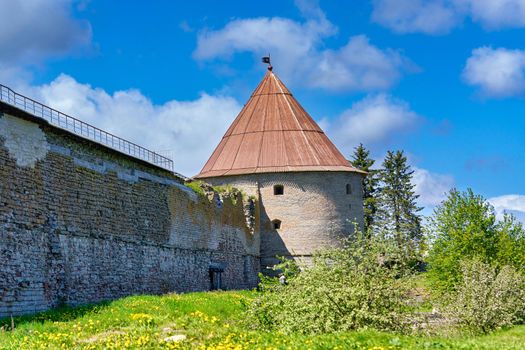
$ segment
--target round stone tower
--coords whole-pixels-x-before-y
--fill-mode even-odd
[[[258,199],[260,211],[261,265],[263,269],[276,263],[276,255],[307,261],[315,251],[321,248],[338,246],[342,237],[352,232],[354,228],[353,222],[363,225],[362,179],[365,173],[354,168],[344,157],[273,72],[270,66],[265,76],[231,126],[199,174],[194,178],[203,180],[213,185],[231,185]]]

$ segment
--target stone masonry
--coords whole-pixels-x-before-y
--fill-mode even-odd
[[[362,185],[362,174],[349,172],[325,172],[289,172],[253,174],[212,178],[207,178],[206,181],[214,185],[231,185],[259,198],[261,213],[261,268],[272,266],[278,261],[275,256],[283,256],[307,262],[314,252],[324,247],[334,247],[339,246],[343,237],[353,231],[356,223],[362,228],[363,222]],[[283,195],[274,195],[274,185],[282,185],[284,190]],[[275,219],[281,222],[280,229],[274,229],[272,223]],[[346,192],[348,184],[350,194]]]
[[[198,291],[210,289],[210,266],[222,266],[222,289],[253,288],[257,282],[260,243],[259,228],[250,227],[245,214],[246,206],[241,197],[234,201],[214,195],[212,200],[197,194],[182,184],[182,180],[169,172],[54,127],[39,119],[4,104],[0,104],[0,317],[37,312],[62,304],[74,305],[116,298],[132,294]],[[257,203],[253,209],[254,215],[260,212]]]

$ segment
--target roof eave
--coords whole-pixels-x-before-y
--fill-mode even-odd
[[[192,177],[194,179],[200,179],[215,178],[245,175],[269,174],[272,173],[289,173],[310,172],[314,173],[325,172],[347,172],[360,174],[365,176],[369,173],[352,167],[334,166],[308,167],[302,166],[300,167],[276,167],[269,169],[260,168],[258,169],[233,169],[217,170],[198,174]],[[277,168],[284,168],[282,169],[275,169]]]

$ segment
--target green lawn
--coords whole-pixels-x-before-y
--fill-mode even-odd
[[[525,325],[483,336],[468,338],[437,338],[406,336],[370,331],[314,336],[288,335],[259,332],[247,329],[244,322],[244,306],[253,296],[255,292],[242,291],[238,292],[215,292],[157,296],[135,296],[108,303],[85,307],[58,310],[29,317],[14,318],[15,330],[9,331],[11,320],[0,320],[0,349],[222,349],[427,349],[525,349]]]

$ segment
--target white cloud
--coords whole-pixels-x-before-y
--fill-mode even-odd
[[[425,206],[435,206],[442,202],[446,198],[446,194],[454,187],[454,178],[450,175],[434,173],[427,170],[416,167],[412,167],[414,171],[413,178],[413,182],[415,185],[415,192],[419,195],[418,204]]]
[[[0,83],[8,86],[13,89],[23,91],[27,91],[28,87],[27,83],[32,79],[32,73],[28,70],[23,67],[18,66],[14,65],[3,65],[0,61]]]
[[[74,0],[26,0],[22,1],[0,0],[0,83],[6,84],[15,89],[27,91],[28,87],[27,83],[32,79],[33,68],[40,66],[46,59],[63,55],[75,49],[88,47],[91,42],[91,27],[88,21],[76,19],[73,14],[72,8],[75,2]]]
[[[412,33],[417,32],[429,34],[444,34],[462,23],[465,18],[469,18],[474,22],[480,23],[483,27],[490,30],[515,27],[525,27],[525,0],[374,0],[374,7],[372,15],[372,20],[399,33]]]
[[[235,54],[242,52],[249,52],[257,56],[262,56],[270,52],[276,69],[284,79],[311,87],[317,87],[335,90],[368,90],[385,89],[395,84],[404,68],[411,69],[409,61],[394,50],[383,50],[371,44],[366,36],[362,35],[351,37],[345,46],[332,50],[323,48],[324,40],[337,32],[337,28],[326,19],[323,12],[310,2],[301,1],[298,5],[304,15],[308,17],[304,22],[295,21],[281,17],[265,18],[237,19],[230,22],[220,30],[203,30],[198,37],[197,47],[194,53],[194,58],[201,61],[220,59],[229,59]]]
[[[303,57],[318,44],[323,36],[332,33],[333,27],[325,23],[307,22],[303,24],[284,18],[269,18],[240,19],[231,21],[222,29],[215,31],[206,30],[200,33],[198,37],[197,47],[194,53],[194,57],[200,60],[213,59],[218,57],[227,58],[238,52],[258,52],[266,54],[269,49],[274,59],[278,59],[284,63],[288,60],[297,61],[299,57]]]
[[[336,90],[365,90],[386,89],[399,79],[400,75],[399,67],[405,65],[405,59],[400,55],[394,51],[388,50],[384,51],[370,44],[368,37],[364,35],[359,35],[350,38],[346,45],[336,50],[326,50],[319,52],[318,57],[314,57],[302,68],[310,86]]]
[[[345,154],[349,154],[353,148],[360,143],[367,145],[367,147],[373,147],[377,145],[384,145],[399,135],[410,131],[414,129],[422,118],[412,111],[407,103],[384,94],[370,96],[356,103],[349,109],[345,111],[335,120],[330,122],[323,120],[325,126],[328,134],[332,137],[334,141]]]
[[[466,6],[473,21],[478,22],[488,29],[495,29],[513,27],[525,27],[525,0],[454,0],[460,5]]]
[[[372,20],[399,33],[408,33],[419,32],[429,34],[443,34],[448,32],[457,24],[460,19],[455,9],[444,1],[410,0],[375,0],[372,15]]]
[[[72,0],[26,0],[22,1],[0,0],[0,63],[21,63],[33,63],[43,57],[63,54],[76,46],[88,44],[91,40],[91,27],[87,21],[75,19],[72,14]]]
[[[199,172],[228,127],[242,107],[233,98],[221,96],[213,96],[203,93],[197,100],[183,101],[172,100],[160,105],[156,105],[139,91],[131,89],[110,94],[102,89],[92,87],[78,82],[70,76],[61,75],[49,84],[33,87],[30,93],[37,99],[63,112],[124,138],[156,151],[169,151],[173,155],[176,171],[191,177]]]
[[[525,93],[525,51],[519,50],[511,50],[503,48],[493,49],[489,47],[483,47],[473,50],[472,55],[467,61],[466,65],[463,72],[463,78],[468,84],[479,87],[482,94],[486,96],[495,97],[503,97],[519,95]]]
[[[490,198],[488,200],[494,208],[496,212],[498,219],[502,219],[505,212],[515,215],[518,220],[522,221],[525,225],[525,195],[512,194],[510,195],[506,195]]]

